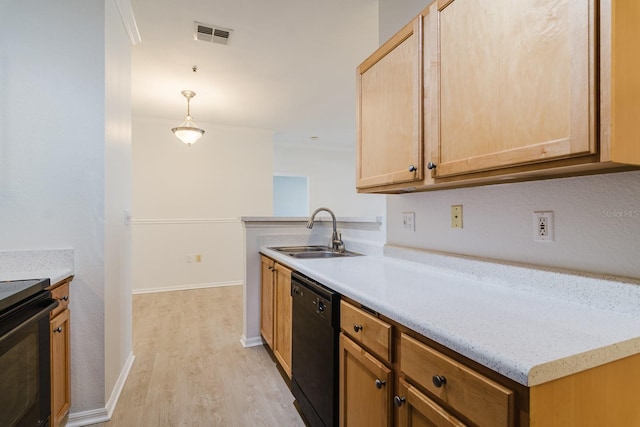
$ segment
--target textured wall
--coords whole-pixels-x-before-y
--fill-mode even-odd
[[[63,0],[54,2],[25,0],[0,2],[0,249],[12,250],[25,249],[75,248],[76,276],[71,286],[72,358],[72,412],[105,407],[104,389],[105,177],[105,2],[94,0],[81,1]]]
[[[638,258],[640,251],[640,172],[622,173],[499,185],[424,193],[387,196],[388,243],[435,250],[598,273],[640,278],[640,264]],[[555,242],[534,242],[533,237],[533,225],[532,212],[542,210],[554,211]],[[450,205],[463,204],[463,229],[451,229],[450,224]],[[401,230],[401,212],[416,212],[416,231],[412,233]]]

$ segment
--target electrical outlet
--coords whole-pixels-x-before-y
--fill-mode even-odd
[[[554,230],[553,211],[537,211],[533,213],[533,233],[534,241],[554,241]]]
[[[458,228],[462,229],[463,228],[462,205],[452,205],[451,208],[451,228]]]
[[[403,231],[407,231],[414,232],[415,230],[415,213],[413,212],[403,212],[402,215],[402,229]]]
[[[202,255],[200,254],[196,254],[195,257],[195,262],[198,263],[202,262]]]

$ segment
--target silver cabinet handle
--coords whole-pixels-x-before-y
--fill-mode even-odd
[[[362,325],[354,324],[354,332],[356,332],[357,333],[363,329],[363,326]]]
[[[408,168],[409,173],[410,172],[414,172],[418,170],[417,169],[414,165],[410,165]]]
[[[427,167],[430,170],[436,169],[437,165],[436,164],[432,162],[428,162]]]
[[[68,301],[69,299],[69,297],[67,296],[63,296],[61,299],[64,301]]]
[[[394,399],[394,403],[396,407],[400,407],[406,402],[406,398],[405,397],[395,396]]]
[[[382,389],[382,387],[386,385],[386,381],[384,380],[376,379],[375,384],[376,388],[378,389]]]
[[[63,329],[62,326],[60,326],[56,328],[52,331],[55,333],[61,333]]]

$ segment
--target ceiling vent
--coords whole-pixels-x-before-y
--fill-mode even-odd
[[[194,22],[194,39],[197,40],[227,45],[229,40],[231,34],[233,30],[231,29],[221,27],[202,23],[198,22]]]

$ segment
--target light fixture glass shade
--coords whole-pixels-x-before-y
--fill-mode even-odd
[[[172,132],[184,143],[189,145],[194,143],[201,138],[205,131],[201,129],[194,126],[184,126],[189,124],[194,125],[190,121],[178,127],[172,128]]]
[[[192,118],[190,114],[190,99],[194,97],[196,93],[186,90],[181,92],[187,99],[187,113],[186,120],[179,126],[171,129],[172,131],[181,141],[189,146],[199,140],[205,132],[204,130],[199,128],[192,122]]]

